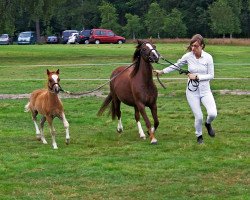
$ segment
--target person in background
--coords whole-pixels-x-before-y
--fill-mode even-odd
[[[175,64],[165,68],[162,70],[154,70],[154,73],[161,75],[162,74],[169,73],[176,70],[180,70],[183,65],[188,65],[188,82],[186,92],[186,97],[190,107],[194,115],[195,119],[194,128],[195,126],[195,132],[197,139],[198,144],[203,144],[202,129],[203,119],[203,115],[201,107],[201,103],[205,106],[207,113],[207,117],[205,121],[205,126],[207,130],[210,137],[215,137],[215,132],[211,125],[212,121],[216,118],[217,114],[217,110],[214,98],[210,88],[210,82],[214,77],[214,67],[213,60],[212,56],[208,53],[204,51],[205,45],[203,37],[199,34],[197,34],[192,37],[189,45],[187,49],[188,53],[184,54]]]

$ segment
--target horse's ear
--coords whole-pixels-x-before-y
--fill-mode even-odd
[[[151,36],[149,39],[150,43],[153,43],[152,38]]]
[[[144,44],[143,43],[143,40],[137,39],[137,43],[140,45]]]
[[[47,68],[47,75],[51,74],[50,73],[50,72]]]
[[[56,72],[56,74],[59,74],[59,68]]]

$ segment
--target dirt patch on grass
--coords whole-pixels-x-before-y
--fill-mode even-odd
[[[103,97],[101,98],[107,97],[105,96],[107,95],[100,91],[96,91],[88,94],[75,95],[71,95],[64,93],[59,94],[60,98],[64,99],[65,98],[79,98],[89,96]],[[236,90],[213,90],[214,93],[218,93],[222,95],[250,95],[250,91]],[[30,96],[30,94],[0,94],[0,99],[28,99]],[[160,93],[159,96],[161,95]]]
[[[250,95],[250,91],[236,90],[213,90],[213,92],[217,92],[222,95],[228,95],[226,94],[233,95]]]
[[[64,99],[65,98],[79,98],[87,96],[94,96],[101,97],[105,97],[105,96],[102,92],[98,91],[93,92],[88,94],[75,95],[71,95],[64,93],[59,94],[60,98]],[[30,94],[0,94],[0,99],[28,99],[30,96]]]

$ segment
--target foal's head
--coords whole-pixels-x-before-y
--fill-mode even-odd
[[[59,84],[60,80],[59,75],[59,68],[56,72],[52,71],[49,71],[47,68],[48,82],[48,89],[52,92],[58,94],[60,90],[60,86]]]
[[[147,40],[137,40],[138,44],[135,51],[133,58],[133,61],[137,61],[138,60],[142,57],[145,61],[149,63],[154,62],[158,62],[160,56],[156,49],[156,46],[151,42]]]

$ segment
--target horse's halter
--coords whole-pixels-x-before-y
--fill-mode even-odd
[[[151,62],[155,62],[157,63],[160,57],[160,55],[156,49],[148,42],[144,42],[141,46],[141,48],[140,52],[143,57],[146,58],[147,61]],[[151,49],[147,52],[147,48],[150,48]],[[146,48],[142,46],[144,46],[148,47]],[[150,46],[150,47],[148,46],[149,44]]]
[[[48,87],[50,92],[58,94],[60,92],[61,88],[61,87],[59,83],[60,80],[58,76],[57,81],[56,83],[55,81],[52,77],[53,75],[52,73],[51,77],[49,77],[48,83]],[[52,80],[54,83],[51,85]],[[55,89],[56,84],[57,86]]]

